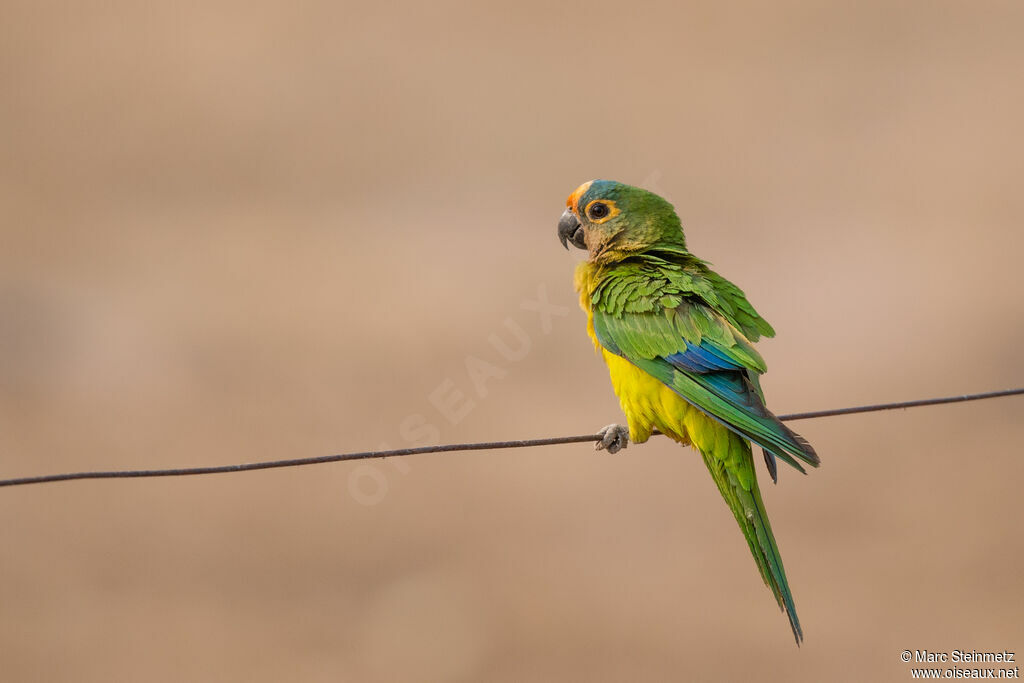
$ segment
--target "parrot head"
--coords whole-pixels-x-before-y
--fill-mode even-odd
[[[558,237],[567,250],[569,243],[580,249],[588,251],[590,260],[596,262],[608,262],[663,246],[672,245],[685,249],[685,240],[680,222],[671,204],[659,196],[644,189],[609,180],[592,180],[579,186],[567,199],[567,207],[558,224]]]

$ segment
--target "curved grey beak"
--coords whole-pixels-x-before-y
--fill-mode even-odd
[[[584,242],[584,233],[579,221],[570,209],[566,209],[559,220],[558,227],[558,237],[563,246],[568,249],[567,241],[579,249],[586,250],[586,246]]]

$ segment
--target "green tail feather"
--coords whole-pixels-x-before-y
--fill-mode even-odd
[[[785,573],[780,553],[776,543],[753,471],[753,461],[750,443],[736,434],[730,434],[729,451],[741,451],[739,460],[749,472],[750,489],[744,488],[737,474],[726,467],[725,460],[736,462],[735,453],[732,458],[720,458],[710,453],[702,453],[705,463],[742,530],[765,583],[772,591],[779,605],[787,614],[798,646],[803,638],[802,629],[797,615],[793,598]]]

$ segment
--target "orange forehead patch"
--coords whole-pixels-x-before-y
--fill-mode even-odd
[[[593,181],[589,181],[579,186],[568,198],[566,204],[573,212],[578,214],[579,210],[578,204],[580,199],[592,185]]]

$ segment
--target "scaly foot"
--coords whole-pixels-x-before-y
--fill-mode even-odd
[[[629,440],[629,431],[627,427],[617,424],[611,424],[600,429],[597,433],[600,438],[595,445],[595,450],[602,450],[606,449],[609,453],[614,454],[628,446]]]

